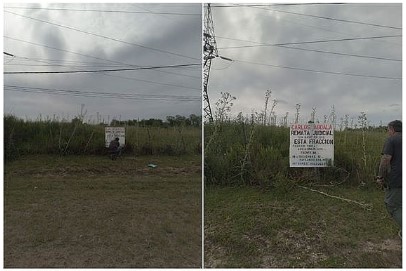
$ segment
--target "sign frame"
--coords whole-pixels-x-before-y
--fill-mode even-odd
[[[334,129],[332,123],[313,123],[301,124],[295,123],[297,124],[291,124],[290,129],[290,144],[289,157],[290,167],[329,167],[334,165]]]
[[[105,128],[105,146],[108,147],[109,147],[110,142],[117,137],[119,138],[120,147],[125,145],[125,127],[114,127],[108,126],[106,127]]]

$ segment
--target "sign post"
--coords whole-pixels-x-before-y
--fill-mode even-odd
[[[125,127],[105,127],[105,146],[108,147],[109,147],[110,142],[114,139],[118,137],[119,139],[120,146],[126,145],[125,144]]]
[[[319,124],[310,123],[306,124],[292,124],[290,127],[290,167],[328,167],[333,165],[334,159],[334,130],[332,124]]]

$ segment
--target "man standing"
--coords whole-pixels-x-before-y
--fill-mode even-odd
[[[384,201],[387,209],[392,218],[393,218],[400,228],[399,235],[401,238],[402,220],[402,121],[396,120],[389,123],[387,128],[389,136],[386,140],[383,148],[381,162],[380,161],[379,172],[377,178],[377,183],[384,187],[385,187],[385,199]],[[388,175],[388,183],[384,182],[384,177]]]
[[[122,148],[120,146],[119,139],[118,137],[116,138],[110,142],[109,147],[109,151],[111,155],[111,159],[114,160],[118,157],[117,156],[121,155],[121,152]]]

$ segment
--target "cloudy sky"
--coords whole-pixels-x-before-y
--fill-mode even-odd
[[[171,115],[201,115],[201,4],[138,4],[134,3],[118,4],[60,4],[56,3],[20,4],[7,3],[4,8],[4,86],[4,113],[30,119],[52,117],[70,119],[82,113],[89,122],[117,119],[162,118]]]
[[[234,4],[212,4],[212,13],[219,55],[234,60],[230,62],[217,58],[212,61],[208,92],[212,107],[219,98],[221,92],[227,92],[236,97],[232,110],[234,116],[241,112],[246,115],[263,110],[265,102],[265,93],[269,88],[272,92],[271,100],[276,100],[275,113],[279,122],[288,111],[288,122],[295,120],[296,104],[300,104],[299,115],[300,121],[308,121],[314,108],[317,120],[324,122],[324,116],[329,116],[334,106],[337,124],[347,116],[349,122],[357,123],[360,112],[365,112],[368,120],[372,124],[385,124],[394,119],[401,119],[402,99],[402,64],[401,60],[402,48],[402,13],[401,4],[308,4],[282,5],[232,5]],[[273,105],[270,100],[268,109]]]

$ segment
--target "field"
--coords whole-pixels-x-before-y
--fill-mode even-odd
[[[383,268],[402,268],[401,240],[397,235],[397,228],[386,212],[383,202],[383,191],[375,189],[362,189],[351,187],[318,188],[318,191],[366,204],[372,209],[366,209],[357,204],[330,197],[298,187],[292,188],[290,192],[277,190],[263,190],[256,187],[226,187],[210,186],[205,188],[205,267],[222,268]]]
[[[197,267],[202,266],[201,205],[201,155],[191,154],[180,156],[133,156],[127,154],[115,161],[109,160],[107,156],[97,155],[25,155],[5,164],[4,193],[4,268],[87,268],[118,267],[122,268]],[[157,165],[156,169],[148,166],[150,163]]]
[[[376,187],[374,182],[383,144],[386,137],[385,127],[367,127],[364,122],[357,128],[347,128],[334,131],[334,166],[326,168],[289,168],[289,128],[284,126],[264,125],[258,120],[235,119],[217,120],[214,124],[205,125],[205,232],[205,267],[232,268],[396,268],[402,267],[402,249],[397,227],[387,213],[383,202],[384,192]]]

